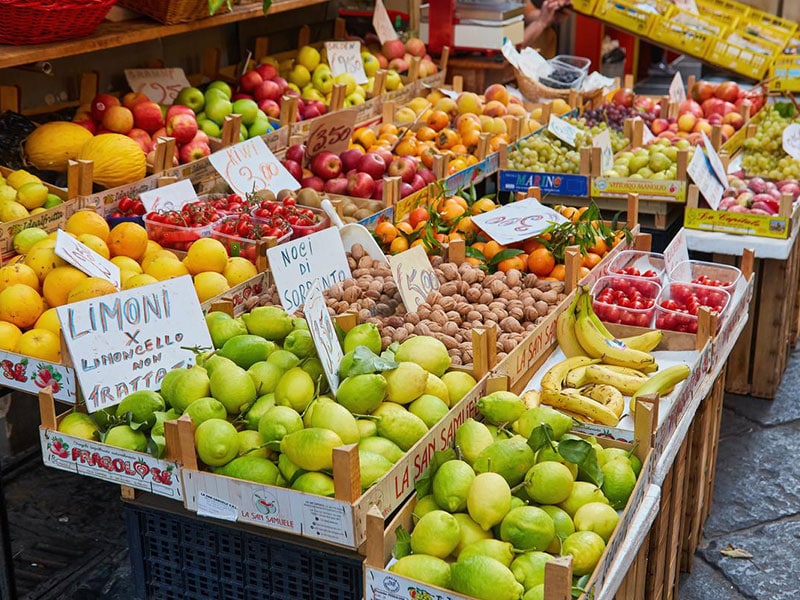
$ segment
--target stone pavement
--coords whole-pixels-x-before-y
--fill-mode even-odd
[[[800,349],[792,354],[776,398],[771,401],[728,394],[725,399],[712,509],[691,573],[683,575],[679,591],[679,600],[794,600],[800,598],[800,586],[796,574],[800,544],[800,386]],[[730,546],[749,552],[753,558],[728,558],[720,552]]]

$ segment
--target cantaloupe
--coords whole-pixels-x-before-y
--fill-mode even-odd
[[[67,168],[67,161],[77,159],[80,149],[94,136],[87,129],[74,123],[62,121],[56,121],[40,125],[25,141],[25,153],[29,162],[38,169],[65,172]]]
[[[96,135],[84,144],[78,155],[78,159],[93,161],[93,181],[107,188],[111,188],[137,181],[146,176],[146,156],[137,142],[124,135],[113,133]]]

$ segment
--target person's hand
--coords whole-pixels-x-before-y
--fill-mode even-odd
[[[558,12],[571,4],[571,0],[544,0],[541,7],[539,19],[548,26],[552,25],[555,21]]]

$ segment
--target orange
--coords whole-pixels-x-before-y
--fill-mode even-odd
[[[466,262],[475,266],[479,266],[483,264],[481,260],[477,258],[471,257],[466,257]]]
[[[107,239],[110,230],[108,224],[104,218],[93,211],[89,210],[79,210],[69,217],[63,230],[78,236],[85,233],[93,234],[103,240]]]
[[[89,277],[86,274],[71,265],[56,267],[45,277],[42,290],[42,294],[50,307],[56,307],[66,304],[69,295],[72,289],[79,283]]]
[[[466,208],[452,198],[448,198],[444,203],[439,213],[442,218],[451,223],[466,212]]]
[[[542,247],[534,250],[529,254],[528,261],[528,270],[538,276],[545,276],[549,275],[553,272],[555,264],[555,259],[552,253],[547,249]]]
[[[555,279],[559,281],[564,281],[566,274],[566,268],[564,264],[555,265],[549,275]]]
[[[107,241],[108,247],[112,256],[123,256],[138,260],[143,256],[147,250],[148,244],[148,238],[146,229],[136,223],[130,222],[122,222],[115,226],[110,232]]]
[[[514,257],[506,259],[502,261],[497,264],[497,270],[501,271],[505,273],[512,269],[516,269],[520,271],[525,271],[525,265],[520,255]]]
[[[582,266],[579,268],[578,279],[581,280],[590,274],[590,269],[585,266]]]
[[[409,248],[408,240],[404,237],[398,235],[391,243],[389,247],[390,254],[396,254],[404,251]]]
[[[579,215],[578,209],[573,207],[562,206],[559,211],[563,217],[567,218],[572,222],[577,222]]]
[[[471,209],[471,213],[474,215],[482,214],[498,207],[492,199],[487,197],[484,197],[477,200],[472,204]]]
[[[12,284],[0,292],[0,320],[8,322],[22,329],[33,326],[43,311],[44,305],[42,298],[36,290],[24,284]]]
[[[15,263],[10,265],[6,265],[0,268],[0,291],[13,284],[24,284],[38,291],[40,286],[40,282],[34,269],[27,265],[22,263]]]
[[[414,227],[407,221],[402,221],[398,223],[395,226],[399,233],[400,232],[409,235],[414,232]]]
[[[390,221],[382,221],[375,226],[374,234],[382,244],[389,244],[398,236],[398,232],[395,226]]]
[[[460,157],[454,159],[449,162],[447,168],[448,174],[453,174],[458,172],[464,169],[468,166],[466,160]]]
[[[593,252],[588,252],[583,256],[582,265],[590,269],[594,268],[602,259],[600,255]]]
[[[602,237],[598,235],[599,236],[595,236],[594,243],[590,246],[585,249],[589,252],[597,254],[601,256],[605,255],[608,251],[609,248]]]
[[[484,248],[483,253],[487,260],[491,260],[496,254],[505,249],[505,247],[501,245],[497,242],[493,240],[487,242]]]
[[[415,137],[407,136],[397,145],[394,151],[397,156],[415,156],[418,152],[418,145]]]
[[[522,248],[527,254],[531,254],[535,250],[540,248],[544,248],[544,246],[538,239],[534,238],[529,238],[523,242]]]
[[[24,333],[17,342],[14,351],[24,355],[55,363],[60,363],[61,359],[61,351],[60,336],[47,329],[39,328],[34,328]]]
[[[486,243],[482,242],[476,242],[471,245],[471,247],[484,255]]]
[[[353,136],[353,139],[364,147],[368,147],[374,145],[377,140],[377,135],[370,127],[364,127],[357,130],[356,131]]]
[[[429,215],[427,209],[423,207],[419,207],[414,209],[409,213],[408,217],[408,221],[411,226],[413,230],[417,230],[420,224],[424,224],[428,219]]]
[[[475,233],[477,229],[470,216],[464,216],[460,219],[459,219],[455,229],[458,232],[465,234]]]
[[[12,323],[4,321],[0,321],[0,350],[5,351],[13,351],[19,339],[22,335],[22,331],[17,326]]]

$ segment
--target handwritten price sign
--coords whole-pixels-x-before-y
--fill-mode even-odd
[[[682,77],[680,72],[676,72],[669,88],[669,97],[672,102],[683,103],[686,99],[686,92]]]
[[[382,0],[376,0],[373,15],[372,24],[381,43],[382,44],[390,40],[398,39],[398,35],[393,26],[385,6]]]
[[[343,356],[343,352],[338,340],[335,328],[327,308],[322,292],[322,285],[320,279],[316,279],[309,290],[304,306],[304,312],[314,344],[323,367],[330,386],[334,394],[338,391],[339,381],[338,368]]]
[[[727,174],[726,169],[719,155],[714,148],[711,142],[705,133],[706,132],[701,132],[703,143],[710,163],[713,171],[719,181],[723,186],[727,186]]]
[[[782,139],[782,146],[784,151],[792,158],[796,160],[800,160],[800,124],[793,123],[786,127],[783,132]]]
[[[186,179],[169,185],[145,192],[141,193],[139,197],[147,212],[162,210],[179,210],[186,204],[194,201],[198,199],[195,191],[190,180]]]
[[[643,124],[643,136],[642,141],[643,145],[647,145],[656,139],[652,132],[645,122]]]
[[[724,192],[724,188],[715,174],[709,160],[698,147],[694,152],[687,169],[688,174],[697,185],[701,194],[706,200],[712,209],[717,210],[721,201]]]
[[[63,259],[76,268],[90,276],[105,279],[118,288],[120,287],[120,270],[118,266],[107,260],[99,254],[59,229],[57,233],[55,251],[56,255]]]
[[[681,229],[664,251],[664,260],[667,273],[674,273],[674,278],[681,281],[691,281],[691,268],[689,264],[689,259],[688,244],[685,235],[685,230]]]
[[[191,85],[181,68],[169,68],[165,69],[125,69],[124,73],[129,86],[134,92],[143,93],[152,101],[161,104],[172,104],[180,90]]]
[[[314,120],[311,126],[307,143],[307,156],[313,156],[324,150],[339,154],[347,149],[356,120],[357,110],[353,109],[348,109],[327,114]]]
[[[365,72],[361,55],[361,46],[359,41],[347,41],[343,42],[326,42],[325,45],[328,61],[333,75],[337,76],[341,74],[349,73],[355,77],[356,83],[367,83],[368,79]]]
[[[256,137],[223,149],[210,155],[209,160],[215,169],[225,180],[235,192],[243,196],[256,190],[268,189],[276,192],[282,189],[296,190],[301,186],[284,167],[267,146],[261,138]]]
[[[551,115],[548,125],[548,131],[563,141],[571,146],[575,147],[575,141],[578,131],[577,127],[554,115]]]
[[[494,240],[501,244],[508,244],[527,239],[540,233],[553,223],[560,224],[568,220],[555,211],[541,204],[534,197],[524,200],[513,202],[502,207],[473,217],[473,222]]]
[[[423,248],[418,245],[406,251],[388,257],[390,268],[407,311],[415,313],[420,305],[424,303],[429,293],[439,289],[440,283]]]
[[[612,169],[614,164],[614,159],[611,141],[610,133],[608,129],[593,137],[593,146],[600,148],[601,162],[601,174]]]

